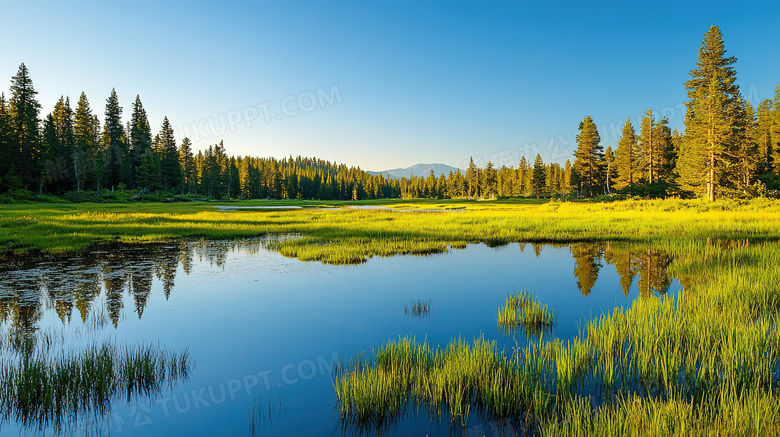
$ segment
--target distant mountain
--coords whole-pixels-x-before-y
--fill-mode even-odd
[[[416,176],[427,177],[432,169],[437,177],[443,174],[447,176],[450,172],[454,173],[460,169],[443,164],[436,163],[432,164],[424,164],[420,163],[406,168],[399,168],[381,171],[382,172],[368,171],[369,174],[374,175],[379,175],[380,173],[386,177],[389,175],[391,179],[399,179],[403,177],[409,178],[413,174]],[[460,174],[464,173],[462,169]]]

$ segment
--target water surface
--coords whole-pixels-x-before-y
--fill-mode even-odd
[[[200,241],[130,247],[106,247],[76,255],[15,258],[0,265],[0,312],[5,330],[31,331],[53,329],[76,332],[97,315],[105,320],[102,334],[123,343],[151,342],[176,351],[188,348],[196,363],[190,379],[148,399],[115,400],[110,416],[98,419],[98,431],[122,436],[205,435],[248,435],[253,412],[259,435],[328,435],[340,433],[330,371],[339,356],[347,358],[401,336],[411,335],[435,345],[446,345],[451,339],[484,337],[509,350],[528,341],[522,331],[509,335],[498,329],[496,311],[510,291],[528,289],[557,311],[558,320],[551,336],[567,339],[575,337],[587,319],[618,306],[629,306],[636,297],[655,298],[681,288],[666,270],[672,259],[666,252],[608,243],[580,243],[561,246],[518,244],[493,249],[481,244],[437,255],[372,258],[362,265],[337,266],[286,258],[266,248],[268,239],[233,241]],[[400,435],[451,435],[449,423],[430,422],[427,417],[410,417],[391,432]],[[418,299],[431,303],[431,311],[419,318],[404,309]],[[19,426],[9,419],[2,424],[2,435],[19,435]],[[476,417],[468,428],[490,434],[491,424],[483,424]]]

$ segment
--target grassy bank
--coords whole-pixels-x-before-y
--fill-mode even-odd
[[[778,393],[780,370],[780,336],[777,331],[780,303],[780,246],[772,242],[737,246],[704,244],[693,250],[680,251],[672,269],[675,276],[687,276],[690,286],[674,298],[638,297],[629,308],[621,308],[591,320],[578,337],[566,342],[543,337],[522,349],[507,352],[480,338],[473,341],[455,340],[443,349],[407,338],[389,342],[369,354],[355,357],[334,380],[343,425],[349,429],[375,430],[390,425],[410,411],[441,418],[457,428],[473,419],[512,424],[515,430],[543,436],[572,435],[713,435],[734,436],[775,435],[780,424],[780,399]]]
[[[542,435],[767,435],[780,425],[780,401],[776,393],[780,371],[780,337],[777,332],[780,304],[780,202],[629,201],[610,203],[571,203],[524,201],[426,201],[369,202],[391,206],[398,211],[342,208],[352,202],[267,202],[235,203],[231,206],[290,205],[305,207],[297,210],[217,210],[212,203],[120,205],[17,205],[0,207],[0,241],[13,251],[59,251],[79,249],[99,241],[139,242],[201,237],[226,238],[295,233],[302,238],[281,240],[275,248],[286,256],[337,264],[359,263],[371,256],[435,253],[478,242],[496,246],[516,242],[630,241],[666,250],[673,256],[672,273],[685,287],[676,300],[639,297],[632,305],[591,320],[578,337],[568,342],[542,340],[508,354],[486,340],[458,340],[442,348],[402,338],[352,360],[334,382],[343,424],[362,429],[384,427],[413,410],[448,418],[457,428],[476,415],[504,421]],[[340,208],[335,210],[316,209],[323,206]]]
[[[283,205],[304,206],[299,210],[245,210],[219,211],[213,203],[159,204],[108,204],[16,205],[0,206],[0,245],[13,252],[42,250],[54,252],[82,249],[94,243],[107,241],[142,242],[201,237],[210,238],[230,238],[256,236],[271,233],[298,233],[304,238],[282,242],[277,250],[287,256],[338,264],[363,262],[367,256],[381,255],[434,253],[476,242],[499,245],[520,241],[533,242],[614,241],[665,241],[677,246],[693,241],[724,239],[760,241],[777,239],[780,234],[780,202],[756,201],[746,203],[718,202],[710,204],[697,201],[631,201],[608,203],[539,202],[530,200],[484,201],[371,201],[405,211],[440,209],[447,212],[405,212],[343,208],[335,211],[315,209],[322,206],[331,207],[355,206],[361,203],[339,202],[258,202],[234,203],[230,206]]]

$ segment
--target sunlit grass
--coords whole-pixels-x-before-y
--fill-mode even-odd
[[[113,400],[129,402],[138,397],[150,398],[176,383],[186,381],[194,365],[188,351],[174,352],[149,345],[121,345],[109,340],[104,341],[90,340],[86,346],[71,350],[65,348],[68,338],[64,332],[49,331],[30,333],[12,331],[4,334],[0,340],[0,422],[5,423],[13,421],[28,429],[59,432],[77,423],[81,416],[104,417],[111,412]]]
[[[619,308],[590,320],[575,339],[566,342],[543,337],[509,354],[480,338],[468,343],[458,339],[442,349],[410,339],[394,340],[357,362],[362,364],[337,376],[334,382],[343,426],[352,429],[375,429],[390,426],[396,416],[410,412],[436,413],[448,418],[456,428],[464,425],[475,411],[494,419],[507,419],[524,431],[536,435],[773,435],[780,420],[777,397],[780,368],[780,337],[777,330],[780,305],[780,246],[775,244],[705,240],[678,247],[671,269],[686,287],[675,297],[640,296],[627,308]],[[448,381],[447,390],[438,392],[431,388],[431,381]],[[387,401],[376,402],[385,398],[372,395],[376,389],[387,396]],[[515,307],[513,294],[505,306]],[[388,350],[409,352],[388,354]]]
[[[480,242],[495,246],[518,242],[565,243],[588,241],[628,241],[668,251],[674,260],[669,269],[685,288],[674,298],[639,297],[630,306],[590,319],[575,339],[564,342],[546,335],[508,354],[484,339],[457,340],[441,348],[406,338],[389,342],[372,353],[356,356],[333,380],[342,424],[366,431],[385,427],[420,409],[433,417],[446,417],[458,428],[476,413],[509,421],[541,435],[763,435],[777,428],[780,418],[776,392],[780,373],[780,337],[777,332],[780,295],[780,201],[714,202],[671,200],[585,203],[500,200],[492,201],[369,201],[399,209],[465,209],[461,212],[411,213],[381,210],[251,210],[217,211],[212,203],[115,205],[0,205],[0,247],[13,251],[82,249],[95,242],[144,242],[188,238],[232,238],[277,234],[297,234],[300,238],[279,240],[271,246],[283,255],[303,260],[339,264],[360,263],[373,256],[438,253]],[[292,204],[306,207],[355,205],[349,202],[274,202],[252,201],[241,206]]]
[[[777,240],[780,227],[780,202],[757,201],[740,203],[668,200],[664,201],[631,201],[602,204],[561,202],[495,201],[383,201],[371,202],[403,210],[426,209],[463,209],[463,212],[405,213],[383,210],[360,210],[343,208],[335,211],[303,208],[298,210],[252,210],[218,211],[214,203],[151,204],[0,205],[0,251],[20,251],[43,250],[54,252],[81,249],[98,242],[147,242],[186,238],[232,238],[295,233],[304,236],[302,240],[288,240],[277,245],[281,254],[303,260],[339,264],[361,263],[371,256],[439,253],[471,243],[484,242],[493,246],[519,242],[628,241],[642,242],[659,240],[676,246],[707,238],[765,240]],[[273,202],[253,201],[239,204],[243,206],[294,204],[309,207],[354,205],[348,202]]]
[[[556,316],[555,312],[547,307],[549,306],[542,303],[531,293],[525,290],[511,292],[507,297],[503,307],[499,307],[497,316],[498,320],[499,328],[509,331],[519,328],[530,334],[537,334],[547,330],[551,330],[555,322]]]

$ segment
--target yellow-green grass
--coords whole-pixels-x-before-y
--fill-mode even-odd
[[[758,200],[749,202],[645,201],[598,203],[499,201],[398,201],[370,202],[400,209],[461,209],[465,211],[435,213],[374,210],[254,210],[216,211],[213,204],[14,205],[0,207],[0,244],[11,241],[12,250],[68,251],[107,241],[139,242],[198,237],[230,238],[275,234],[298,234],[302,238],[281,240],[274,247],[287,256],[338,264],[363,262],[367,257],[440,252],[478,242],[496,245],[519,242],[629,241],[667,250],[675,258],[670,271],[685,286],[676,300],[641,297],[630,306],[592,319],[577,338],[566,342],[541,339],[507,356],[488,341],[458,342],[439,350],[404,338],[353,364],[334,381],[343,421],[348,425],[380,427],[400,418],[413,405],[425,407],[430,414],[446,414],[460,425],[474,412],[498,418],[508,418],[542,435],[629,435],[646,433],[688,435],[767,435],[780,421],[776,389],[780,358],[780,341],[777,331],[780,300],[780,202]],[[287,202],[299,206],[354,205],[347,202]],[[240,206],[282,204],[278,202],[247,202]]]
[[[106,417],[110,412],[114,401],[129,402],[134,399],[150,399],[161,394],[163,389],[187,380],[193,368],[193,361],[188,351],[174,352],[150,345],[119,345],[109,339],[102,342],[92,340],[84,347],[73,350],[65,347],[65,332],[44,332],[26,333],[11,331],[0,336],[0,412],[0,424],[14,421],[27,430],[58,433],[77,424],[80,416]]]
[[[455,425],[464,423],[473,408],[490,418],[507,419],[537,435],[774,435],[780,420],[777,379],[780,374],[780,336],[776,330],[780,319],[780,245],[773,243],[741,244],[708,244],[704,242],[676,251],[677,258],[671,267],[674,276],[685,278],[686,288],[675,298],[638,297],[629,308],[620,308],[591,320],[576,339],[565,342],[558,340],[533,342],[509,356],[480,338],[469,345],[458,339],[442,350],[405,339],[387,344],[354,369],[337,376],[335,383],[343,423],[347,426],[384,426],[384,422],[372,422],[371,407],[382,408],[370,395],[373,384],[392,394],[397,405],[389,411],[405,411],[418,404],[429,410],[447,412]],[[454,384],[443,395],[429,396],[428,381],[441,378]],[[386,354],[386,350],[397,350],[401,344],[414,350],[406,355],[426,358],[404,359],[404,354]],[[469,369],[464,375],[451,369]],[[378,360],[380,356],[401,358]]]
[[[26,251],[43,250],[53,252],[82,249],[94,243],[110,241],[145,242],[197,237],[214,238],[233,238],[265,235],[269,233],[298,234],[303,238],[280,242],[276,248],[285,256],[337,264],[359,263],[371,256],[436,253],[478,242],[499,245],[515,242],[630,241],[643,242],[666,242],[676,246],[709,239],[762,241],[777,239],[780,234],[780,202],[758,201],[742,203],[726,202],[709,204],[698,201],[630,201],[610,203],[536,202],[514,201],[393,201],[376,202],[402,210],[427,209],[463,209],[463,212],[400,212],[381,210],[250,210],[218,211],[215,203],[9,205],[0,207],[0,251]],[[238,204],[242,206],[288,204],[308,207],[345,205],[345,202],[263,202],[255,201]]]
[[[512,331],[520,327],[524,329],[526,333],[532,334],[537,334],[546,330],[550,331],[555,322],[556,317],[555,312],[549,309],[548,305],[542,303],[531,293],[525,290],[521,290],[509,294],[506,299],[503,307],[499,307],[497,316],[499,327],[508,331]]]

